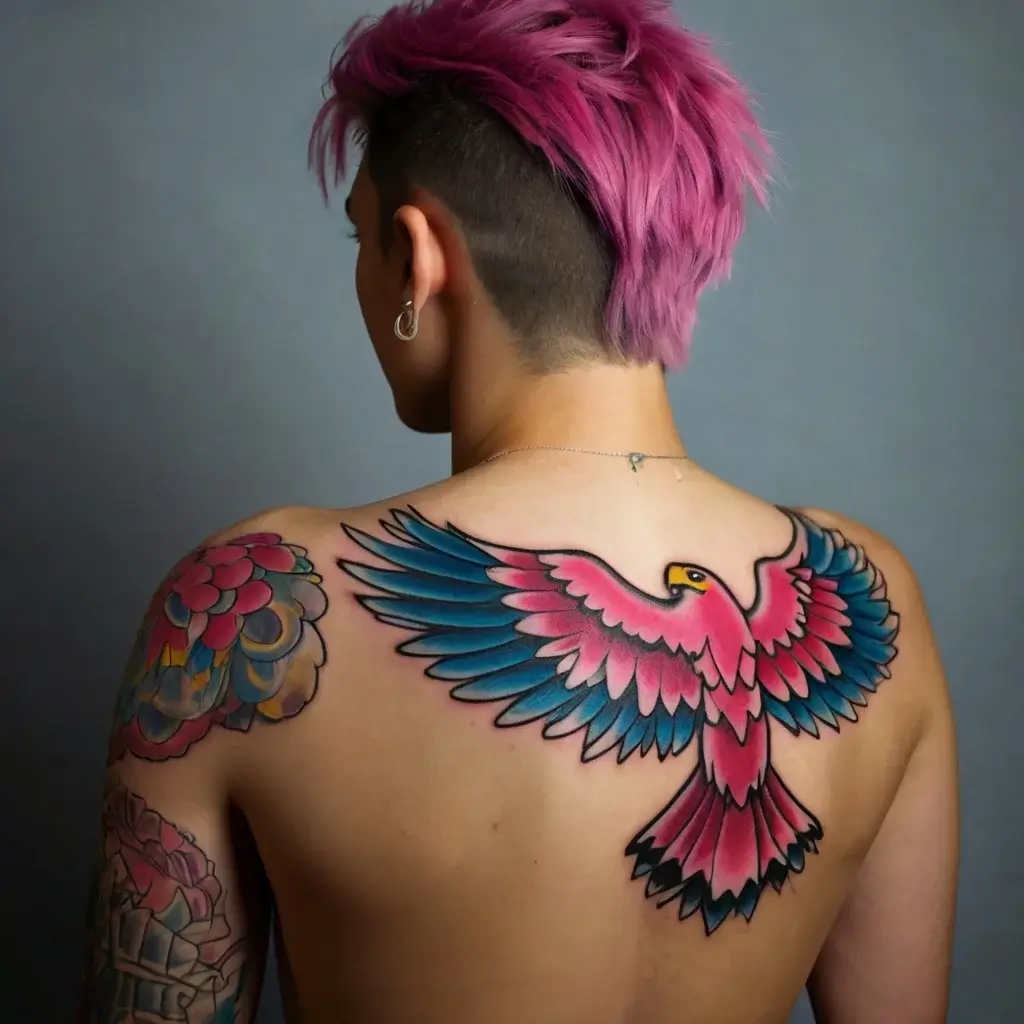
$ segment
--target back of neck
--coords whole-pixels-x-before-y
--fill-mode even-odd
[[[614,453],[640,452],[649,455],[685,455],[685,448],[676,428],[662,369],[656,365],[639,366],[592,363],[541,376],[514,369],[492,375],[487,386],[464,389],[452,396],[452,472],[461,472],[503,451],[515,449],[567,447]]]

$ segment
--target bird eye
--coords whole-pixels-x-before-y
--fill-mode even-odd
[[[704,574],[694,570],[688,570],[687,574],[689,581],[696,583],[704,582],[705,578]]]

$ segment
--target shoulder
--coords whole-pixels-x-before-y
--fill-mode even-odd
[[[302,546],[308,551],[315,551],[328,542],[332,533],[337,533],[339,523],[346,514],[345,510],[316,508],[304,506],[283,506],[260,511],[212,533],[199,544],[196,549],[212,549],[240,542],[253,543],[252,538],[258,538],[260,542],[266,542],[272,537],[278,538],[278,543]]]

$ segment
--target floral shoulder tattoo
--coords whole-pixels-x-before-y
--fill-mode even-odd
[[[313,699],[326,654],[323,640],[316,624],[327,608],[326,596],[306,550],[272,533],[253,533],[191,552],[176,565],[155,594],[136,642],[117,702],[109,758],[112,763],[128,753],[153,762],[181,756],[215,726],[245,731],[258,719],[272,723],[296,715]]]

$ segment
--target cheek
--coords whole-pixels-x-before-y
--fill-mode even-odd
[[[360,246],[358,251],[355,272],[355,287],[362,314],[368,330],[373,334],[375,329],[374,292],[372,285],[372,276],[364,247]]]
[[[401,310],[401,297],[396,290],[393,274],[389,273],[389,268],[373,250],[372,246],[365,242],[360,246],[355,269],[355,288],[366,328],[375,348],[380,353],[394,341],[393,326],[396,318]]]
[[[387,281],[384,269],[363,244],[360,249],[356,264],[355,277],[355,289],[368,335],[386,376],[393,386],[393,368],[391,364],[395,353],[395,339],[393,333],[393,324],[398,313],[387,289]]]

